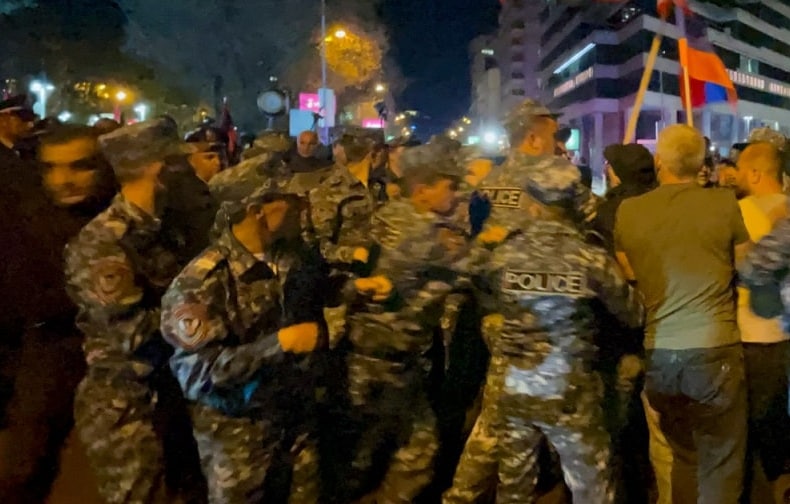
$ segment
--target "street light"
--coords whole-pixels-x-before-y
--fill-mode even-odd
[[[379,83],[375,85],[375,91],[378,93],[382,93],[385,91],[386,87],[381,83]]]
[[[52,84],[44,81],[35,80],[30,83],[29,88],[31,92],[36,94],[38,99],[37,100],[33,107],[35,113],[42,117],[46,117],[46,104],[48,96],[55,88]]]
[[[336,38],[341,39],[345,38],[347,36],[347,32],[346,31],[342,29],[337,29],[334,34]]]
[[[114,119],[118,122],[122,122],[122,117],[121,104],[125,101],[127,97],[127,93],[123,90],[119,90],[115,95],[116,103],[114,111]]]

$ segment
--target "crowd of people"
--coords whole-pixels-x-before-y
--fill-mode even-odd
[[[347,129],[322,154],[317,133],[306,130],[294,142],[282,133],[266,131],[246,145],[233,145],[221,129],[205,127],[182,140],[177,123],[166,117],[124,126],[107,120],[92,127],[36,120],[23,95],[0,102],[0,200],[3,204],[0,294],[0,503],[45,503],[62,464],[60,453],[69,435],[87,458],[98,502],[117,503],[543,503],[789,503],[788,381],[790,361],[790,220],[783,183],[790,155],[787,138],[769,129],[755,130],[747,143],[734,146],[728,159],[712,159],[704,136],[687,125],[672,125],[660,132],[653,154],[640,144],[609,146],[604,152],[609,190],[603,198],[592,193],[590,169],[572,164],[555,114],[532,100],[524,101],[505,120],[511,150],[502,164],[448,138],[384,142],[362,129]]]

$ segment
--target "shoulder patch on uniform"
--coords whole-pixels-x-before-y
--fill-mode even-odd
[[[521,188],[515,187],[483,187],[477,190],[482,194],[486,196],[494,207],[509,208],[519,208],[522,192]]]
[[[209,339],[209,322],[208,310],[204,304],[190,303],[181,305],[173,309],[172,315],[174,321],[172,329],[172,333],[175,338],[175,343],[187,351],[194,351],[204,346]]]
[[[129,262],[123,258],[117,257],[103,257],[92,262],[91,269],[92,284],[89,294],[97,302],[104,305],[119,304],[129,304],[139,301],[142,296],[142,291],[135,285],[135,275]]]
[[[554,272],[517,270],[506,270],[503,274],[502,290],[507,293],[514,294],[555,295],[570,297],[581,297],[585,293],[587,286],[587,279],[585,274],[581,272],[566,272],[562,273]]]

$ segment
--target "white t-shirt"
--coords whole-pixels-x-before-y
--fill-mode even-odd
[[[738,305],[737,318],[742,341],[748,343],[775,343],[790,339],[782,330],[780,317],[769,319],[762,318],[753,313],[750,307],[749,290],[744,287],[738,287]],[[751,241],[756,243],[772,229],[773,223],[769,217],[770,214],[781,206],[788,204],[787,195],[781,193],[759,196],[749,196],[739,201],[744,222],[749,233]]]

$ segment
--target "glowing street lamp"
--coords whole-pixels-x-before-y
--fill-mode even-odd
[[[52,84],[44,81],[35,80],[30,83],[29,90],[37,95],[37,100],[33,107],[35,113],[41,117],[46,117],[46,103],[49,96],[55,88]]]
[[[380,83],[379,83],[375,85],[375,91],[378,93],[382,93],[384,92],[386,88],[384,84]]]
[[[347,36],[347,32],[346,31],[342,29],[339,29],[335,31],[334,36],[339,39],[342,39],[346,37]]]
[[[118,122],[122,122],[121,104],[125,101],[127,97],[127,93],[123,90],[119,90],[115,95],[116,103],[114,111],[114,119]]]

